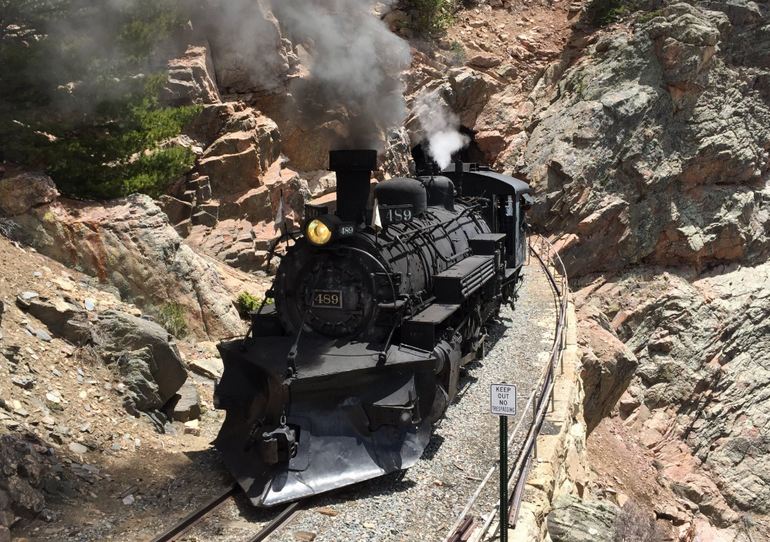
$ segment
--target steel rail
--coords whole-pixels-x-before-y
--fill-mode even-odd
[[[198,509],[194,511],[163,533],[152,539],[152,542],[170,542],[175,540],[199,522],[205,517],[218,508],[237,493],[240,489],[238,485],[234,485],[215,497]]]
[[[234,485],[191,513],[179,522],[160,535],[154,538],[151,542],[172,542],[180,538],[184,534],[211,514],[226,502],[241,491],[239,485]],[[266,540],[269,536],[277,531],[291,520],[299,510],[302,503],[298,501],[290,504],[280,511],[277,516],[264,525],[255,535],[248,539],[248,542],[260,542]]]
[[[496,460],[494,465],[490,467],[485,476],[479,484],[471,497],[453,525],[448,532],[444,540],[450,542],[466,520],[471,509],[478,499],[482,491],[489,481],[494,473],[499,467],[499,460]],[[508,440],[508,447],[512,445],[524,420],[524,416],[522,416],[519,421]],[[529,397],[525,410],[528,410],[535,396],[534,391]]]
[[[530,241],[530,252],[534,254],[546,275],[554,293],[556,307],[559,313],[556,325],[553,344],[549,360],[523,411],[528,412],[533,398],[538,396],[533,411],[533,417],[524,443],[519,450],[516,463],[508,478],[508,488],[512,496],[509,501],[511,505],[509,515],[515,528],[517,516],[524,494],[524,488],[532,458],[536,456],[536,440],[546,416],[548,398],[553,406],[554,396],[555,370],[557,363],[562,362],[563,372],[563,352],[565,344],[566,313],[567,307],[568,281],[564,264],[554,247],[541,235],[538,240],[542,246],[538,251]],[[495,470],[499,467],[499,463],[492,467],[475,492],[445,538],[445,542],[453,541],[462,526],[467,524],[468,514]],[[480,533],[481,538],[487,533],[499,510],[499,499],[494,509],[485,520]],[[510,447],[525,417],[524,414],[506,444]],[[549,264],[560,275],[560,285],[549,268]],[[540,253],[548,251],[545,257]]]
[[[301,502],[297,501],[290,504],[279,513],[277,517],[272,520],[266,525],[253,537],[249,539],[249,542],[260,542],[264,540],[289,522],[299,510]]]

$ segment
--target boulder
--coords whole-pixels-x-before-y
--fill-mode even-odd
[[[93,327],[93,342],[99,353],[109,363],[115,363],[129,391],[126,405],[130,412],[158,410],[174,396],[187,379],[187,374],[179,353],[168,332],[157,323],[114,310],[110,310],[100,314]]]
[[[174,421],[186,422],[199,419],[201,414],[201,410],[200,397],[197,388],[194,383],[188,380],[180,389],[169,405],[171,412],[171,416]]]
[[[34,173],[21,173],[21,174],[6,178],[0,178],[0,212],[10,216],[20,215],[35,207],[55,201],[59,194],[52,180],[46,175]]]
[[[502,63],[502,59],[500,57],[487,53],[477,53],[467,60],[467,65],[476,68],[487,69],[497,67]]]
[[[190,369],[197,374],[204,376],[213,380],[217,380],[222,377],[224,370],[223,361],[218,357],[213,357],[209,358],[203,358],[190,362]]]
[[[616,541],[617,527],[616,523],[620,515],[620,509],[614,504],[604,501],[583,501],[575,496],[567,495],[558,498],[554,504],[546,519],[547,530],[552,542],[612,542]]]
[[[91,337],[88,331],[86,311],[58,297],[52,300],[37,297],[26,300],[23,295],[18,295],[17,300],[17,306],[42,322],[54,336],[60,337],[75,345],[85,344]]]
[[[188,330],[195,335],[212,338],[231,336],[240,332],[242,324],[231,301],[232,295],[223,283],[228,272],[214,260],[196,253],[183,242],[162,211],[148,196],[136,195],[104,204],[68,201],[61,201],[14,218],[20,225],[18,238],[45,255],[97,278],[117,288],[122,298],[148,311],[157,313],[170,304],[181,307]]]
[[[161,100],[172,106],[182,106],[196,104],[217,104],[222,101],[216,84],[210,51],[208,44],[199,44],[197,45],[189,45],[183,56],[170,60],[168,65],[169,77],[161,93]]]
[[[155,375],[159,373],[161,369],[155,360],[151,348],[142,348],[138,350],[126,351],[118,353],[117,357],[112,356],[122,381],[126,387],[126,393],[124,401],[124,406],[129,413],[137,417],[143,412],[151,413],[160,410],[166,403],[164,396],[172,397],[176,391],[176,382],[167,378],[163,380],[164,386],[164,392],[162,392]]]

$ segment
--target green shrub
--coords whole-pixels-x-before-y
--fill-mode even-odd
[[[178,338],[184,338],[188,332],[188,328],[186,320],[184,307],[180,304],[176,303],[167,303],[161,307],[158,317],[158,323],[164,327],[170,334]]]
[[[247,292],[243,292],[237,297],[238,310],[242,317],[247,317],[250,312],[258,311],[263,302],[268,305],[274,302],[272,298],[262,298],[254,296]]]
[[[165,80],[163,60],[155,51],[167,46],[171,35],[188,21],[183,0],[134,0],[130,2],[90,2],[83,0],[0,0],[0,96],[0,159],[46,170],[66,196],[93,198],[113,198],[140,191],[157,197],[168,185],[191,168],[196,158],[190,150],[166,145],[199,112],[199,108],[171,108],[161,106],[158,97]]]
[[[600,27],[612,24],[630,13],[633,9],[633,1],[625,0],[593,0],[588,7],[587,12],[590,22],[595,26]]]
[[[405,0],[404,7],[411,15],[414,21],[414,26],[413,30],[422,36],[430,38],[444,34],[453,21],[457,4],[457,0]]]

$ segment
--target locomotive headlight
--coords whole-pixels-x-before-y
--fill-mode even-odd
[[[306,228],[306,236],[311,243],[315,245],[325,245],[331,240],[333,232],[328,225],[319,219],[313,219],[308,224]]]

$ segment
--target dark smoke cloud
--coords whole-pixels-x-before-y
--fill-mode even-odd
[[[396,1],[354,0],[197,0],[193,2],[180,1],[178,5],[187,6],[194,26],[193,37],[209,38],[215,57],[229,59],[216,67],[219,80],[243,81],[243,88],[224,89],[225,92],[246,92],[250,89],[259,89],[279,95],[291,94],[290,104],[300,111],[302,125],[310,126],[340,119],[344,125],[338,146],[383,148],[386,130],[402,127],[407,111],[401,74],[411,63],[409,44],[392,33],[374,12],[375,6],[381,7]],[[98,25],[88,24],[77,17],[56,23],[51,30],[52,37],[84,35],[86,39],[79,45],[77,66],[92,63],[94,58],[118,58],[126,53],[117,47],[115,23],[110,14],[138,6],[138,0],[105,0],[99,8],[109,19]],[[173,47],[161,47],[148,63],[147,70],[163,67],[162,53],[179,54]],[[300,78],[292,73],[291,58],[286,57],[299,53],[305,71]],[[92,0],[73,0],[73,16],[78,10],[94,11]],[[44,71],[57,72],[57,66],[45,66]],[[72,81],[63,76],[56,79],[61,83]],[[74,80],[75,87],[89,82]]]
[[[224,53],[238,60],[237,65],[249,73],[231,74],[271,92],[289,92],[306,125],[344,118],[346,135],[337,144],[344,146],[383,146],[383,133],[388,129],[401,126],[407,113],[400,74],[410,66],[410,48],[406,42],[392,33],[374,13],[375,6],[389,3],[370,0],[208,0],[208,5],[217,8],[206,14],[216,32],[217,58]],[[288,77],[290,70],[284,50],[288,48],[298,53],[307,72],[301,77]]]
[[[353,147],[361,146],[382,148],[382,135],[385,130],[402,125],[407,113],[400,74],[410,66],[410,48],[406,42],[391,32],[373,12],[376,2],[369,0],[272,0],[272,10],[291,42],[305,44],[309,53],[309,83],[295,88],[298,99],[306,104],[315,103],[328,108],[342,107],[349,114],[348,135],[341,144]]]

